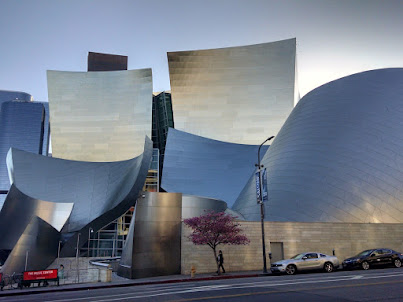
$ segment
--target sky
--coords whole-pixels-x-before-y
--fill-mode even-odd
[[[301,96],[321,85],[344,76],[367,70],[390,67],[403,67],[403,0],[242,0],[158,0],[108,0],[0,0],[0,90],[15,90],[30,93],[36,101],[48,101],[46,70],[87,71],[87,57],[88,51],[124,55],[128,56],[128,69],[152,68],[154,91],[170,90],[170,85],[166,52],[173,51],[218,48],[263,43],[292,38],[297,38],[297,61],[299,90]]]

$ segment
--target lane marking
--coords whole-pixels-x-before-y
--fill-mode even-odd
[[[63,301],[75,301],[86,300],[95,298],[116,297],[130,295],[134,294],[134,292],[138,291],[136,287],[127,287],[123,289],[130,289],[131,291],[132,292],[109,295],[103,295],[91,297],[71,298],[65,298],[57,300],[52,300],[46,301],[44,302],[58,301],[62,302]],[[141,289],[142,292],[152,292],[152,293],[168,291],[171,290],[175,290],[174,286],[165,287],[158,289],[154,288],[154,286],[150,287],[152,288],[148,287],[145,289]],[[26,301],[26,296],[24,295],[25,296],[11,297],[11,298],[7,296],[3,297],[0,296],[0,301],[6,300],[11,302],[12,301]],[[68,295],[74,295],[78,292],[73,291],[69,291],[67,292],[62,292],[63,294]],[[201,286],[200,288],[207,290],[211,287],[215,287],[215,285],[210,285],[212,286]],[[40,293],[37,295],[51,295],[54,293],[50,292],[45,292],[47,293]],[[195,287],[189,287],[185,289],[190,289]],[[102,290],[106,290],[108,289],[104,289]],[[89,291],[93,292],[93,290]],[[44,297],[45,299],[48,297]]]
[[[358,275],[356,276],[355,276],[352,278],[353,280],[358,279],[360,279],[364,277],[362,275]]]
[[[236,289],[255,287],[265,287],[282,286],[298,284],[320,283],[329,282],[345,281],[365,278],[363,279],[385,278],[399,276],[403,276],[403,274],[397,274],[393,272],[378,274],[374,271],[373,273],[365,275],[355,275],[331,276],[323,277],[319,280],[316,278],[311,277],[298,279],[291,282],[291,280],[287,278],[287,280],[279,280],[274,283],[272,277],[263,281],[240,283],[222,284],[218,285],[216,284],[199,286],[195,287],[190,285],[196,283],[187,283],[185,288],[184,283],[179,283],[176,285],[163,285],[158,288],[158,285],[147,286],[147,288],[141,288],[137,287],[133,288],[128,287],[124,289],[131,289],[131,292],[111,295],[104,295],[91,297],[73,298],[65,298],[57,300],[49,300],[53,302],[57,301],[61,302],[66,301],[80,301],[101,298],[106,298],[121,297],[121,299],[127,299],[123,296],[133,295],[139,289],[142,291],[141,296],[134,296],[126,298],[140,298],[156,296],[169,295],[179,293],[186,293],[208,291],[208,290],[212,291]],[[12,300],[8,297],[0,297],[0,301],[6,300],[9,301],[26,301],[26,297],[16,297]],[[67,292],[63,294],[75,294],[78,292]],[[228,282],[228,280],[218,280],[221,281]],[[53,293],[45,293],[42,295],[51,294]],[[109,300],[101,300],[105,302]],[[174,291],[167,292],[167,291],[172,290]]]
[[[322,290],[334,289],[338,288],[353,287],[357,287],[375,285],[383,285],[388,284],[403,283],[403,281],[393,281],[389,282],[367,283],[359,284],[345,285],[321,287],[314,288],[310,288],[295,290],[284,290],[270,291],[251,293],[236,294],[230,295],[225,295],[210,297],[205,297],[193,298],[177,300],[170,300],[167,302],[184,302],[193,301],[208,300],[217,299],[232,298],[246,296],[261,295],[277,293],[287,293],[294,292]]]
[[[257,285],[252,283],[230,285],[210,286],[205,286],[184,290],[178,290],[176,291],[147,294],[128,296],[133,293],[120,294],[116,295],[104,296],[98,296],[82,298],[78,298],[57,300],[45,301],[48,302],[63,302],[72,301],[89,300],[101,302],[112,301],[120,301],[124,300],[133,299],[147,298],[168,295],[208,291],[214,291],[236,289],[240,289],[264,287],[270,287],[292,285],[300,284],[321,283],[343,281],[349,281],[353,280],[351,276],[346,277],[348,278],[342,278],[331,280],[315,280],[301,281],[282,283],[258,284]],[[385,278],[400,276],[403,276],[403,274],[389,274],[391,275],[377,276],[370,276],[364,279]],[[394,281],[389,282],[378,283],[383,284],[394,283]],[[347,287],[350,285],[341,285],[337,287]],[[403,281],[398,281],[396,282],[403,283]],[[97,298],[107,298],[105,299],[99,299]],[[377,284],[375,283],[367,283],[370,284]],[[118,297],[120,298],[113,298]]]

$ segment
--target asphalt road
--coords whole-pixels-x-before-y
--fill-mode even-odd
[[[72,302],[83,302],[94,301],[101,302],[124,301],[296,301],[300,302],[309,301],[403,301],[403,269],[387,268],[364,271],[360,270],[354,271],[340,271],[328,274],[324,273],[309,273],[292,276],[285,275],[277,276],[268,276],[253,278],[218,280],[142,286],[134,286],[123,288],[113,288],[75,291],[71,292],[59,292],[0,298],[0,302],[4,301],[11,302],[15,301]]]

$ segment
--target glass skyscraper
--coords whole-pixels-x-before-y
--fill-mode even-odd
[[[159,174],[162,174],[162,167],[164,160],[165,148],[167,140],[168,130],[170,128],[174,128],[174,123],[172,106],[171,93],[166,92],[163,92],[153,95],[152,116],[152,139],[154,148],[158,148],[160,153],[159,157]]]
[[[0,90],[0,103],[2,103],[8,101],[16,100],[23,101],[33,101],[33,97],[29,94],[24,92],[14,91],[10,91]]]
[[[49,142],[49,124],[48,103],[33,102],[32,96],[23,92],[0,91],[0,183],[0,209],[2,206],[10,186],[10,183],[7,169],[6,158],[8,152],[11,147],[37,154],[47,155]]]

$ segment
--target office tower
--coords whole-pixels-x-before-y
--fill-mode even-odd
[[[10,186],[9,176],[7,171],[6,158],[8,152],[11,147],[38,154],[47,155],[49,140],[49,129],[47,103],[33,102],[32,96],[23,92],[0,91],[0,210]]]

